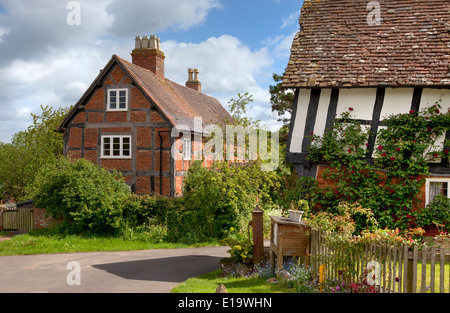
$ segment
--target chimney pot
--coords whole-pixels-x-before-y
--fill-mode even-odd
[[[199,81],[199,69],[194,69],[194,81]]]
[[[190,88],[199,92],[201,92],[201,83],[198,76],[199,74],[199,69],[195,69],[189,68],[188,71],[188,79],[186,82],[186,87]]]

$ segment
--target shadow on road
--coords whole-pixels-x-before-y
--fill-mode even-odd
[[[93,267],[121,277],[126,279],[135,280],[157,281],[168,282],[182,282],[189,278],[198,276],[218,269],[221,258],[217,257],[197,255],[191,256],[182,256],[142,260],[93,265]]]

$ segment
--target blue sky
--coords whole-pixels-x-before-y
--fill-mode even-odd
[[[287,64],[293,36],[298,30],[298,18],[303,1],[283,0],[166,0],[162,1],[150,0],[79,0],[80,25],[69,25],[66,17],[73,11],[67,8],[70,0],[0,0],[0,141],[8,143],[14,133],[26,129],[31,122],[30,113],[40,113],[40,104],[55,107],[65,107],[75,104],[114,53],[131,61],[130,53],[134,46],[134,36],[156,34],[162,40],[162,49],[165,54],[166,77],[183,85],[187,78],[187,68],[199,67],[203,93],[217,97],[226,108],[231,98],[236,98],[238,93],[248,92],[253,95],[254,101],[250,114],[252,118],[262,120],[266,125],[277,124],[270,107],[269,85],[273,84],[272,73],[282,74]]]

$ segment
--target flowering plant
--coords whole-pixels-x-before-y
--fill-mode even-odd
[[[250,238],[240,233],[235,232],[234,228],[232,226],[230,229],[230,236],[220,241],[231,248],[228,251],[232,260],[237,263],[247,261],[247,259],[253,258],[253,244]]]
[[[369,150],[369,141],[374,139],[375,134],[371,134],[367,128],[351,116],[349,111],[343,113],[323,136],[312,135],[308,159],[317,164],[325,162],[331,166],[323,174],[324,180],[333,182],[314,190],[311,207],[327,211],[333,211],[341,201],[351,203],[358,202],[363,206],[372,210],[380,226],[395,229],[406,230],[410,228],[425,227],[432,223],[426,209],[420,215],[415,209],[419,203],[425,176],[429,174],[428,162],[442,158],[449,158],[448,141],[442,146],[437,145],[438,141],[450,127],[450,112],[443,112],[439,102],[419,112],[411,111],[405,114],[392,115],[383,121],[385,127],[378,131],[373,151]],[[367,162],[369,158],[372,162]]]

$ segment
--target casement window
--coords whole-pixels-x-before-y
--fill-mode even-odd
[[[113,135],[111,136],[102,136],[101,154],[102,158],[131,158],[131,136],[117,135]]]
[[[128,89],[123,88],[121,89],[108,89],[107,104],[107,110],[110,111],[124,111],[128,110]]]
[[[450,178],[430,178],[426,179],[426,204],[428,205],[437,195],[441,194],[448,198],[449,196],[449,189],[448,189],[450,181]]]
[[[191,160],[192,152],[192,145],[191,138],[183,138],[183,159],[186,160]]]

